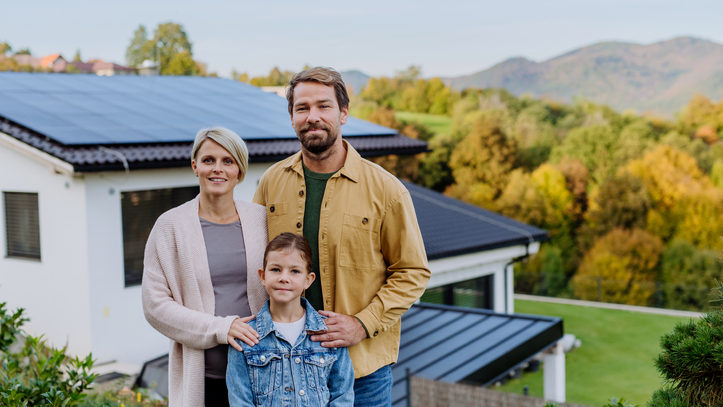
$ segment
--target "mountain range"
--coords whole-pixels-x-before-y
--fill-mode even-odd
[[[517,95],[527,94],[535,97],[567,102],[580,98],[611,106],[619,111],[631,109],[641,113],[647,112],[659,115],[672,116],[687,104],[695,93],[701,93],[716,102],[723,98],[723,45],[708,40],[690,37],[679,37],[647,45],[624,42],[602,42],[574,50],[541,62],[537,62],[521,57],[511,58],[482,71],[467,75],[443,78],[450,85],[458,91],[469,87],[484,88],[503,88]],[[354,86],[360,87],[360,71],[354,74]]]

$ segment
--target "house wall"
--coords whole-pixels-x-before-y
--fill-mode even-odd
[[[528,245],[521,245],[437,259],[429,261],[431,277],[427,287],[431,288],[444,286],[452,283],[465,281],[493,274],[493,308],[494,312],[513,313],[512,293],[513,279],[511,270],[508,266],[513,259],[522,256],[535,254],[539,249],[539,243],[532,243]]]
[[[38,193],[38,202],[41,260],[7,258],[5,218],[3,197],[0,193],[0,302],[7,302],[7,309],[25,308],[25,316],[31,319],[23,328],[30,334],[36,336],[43,334],[50,345],[61,347],[67,344],[70,352],[76,354],[85,354],[91,351],[91,325],[88,311],[89,307],[88,251],[86,232],[86,191],[82,178],[73,177],[69,171],[64,171],[63,164],[30,150],[0,132],[0,191]]]
[[[87,208],[86,233],[88,238],[88,264],[90,280],[89,309],[92,326],[93,355],[100,363],[114,360],[139,364],[168,352],[169,340],[153,329],[145,320],[142,309],[140,286],[124,287],[123,241],[120,192],[193,186],[199,183],[190,168],[131,171],[127,176],[124,172],[110,172],[85,175]],[[234,194],[237,199],[251,201],[258,181],[269,164],[251,164],[244,181],[235,188]]]

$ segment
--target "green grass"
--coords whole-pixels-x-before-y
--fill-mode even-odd
[[[659,340],[662,335],[671,332],[676,323],[689,320],[686,318],[559,304],[530,301],[515,300],[515,313],[544,315],[563,317],[564,332],[573,334],[581,340],[582,345],[566,355],[566,393],[568,402],[602,407],[611,397],[622,398],[643,407],[651,396],[663,383],[654,365],[654,361],[660,352]],[[525,385],[529,386],[531,396],[543,397],[543,380],[542,369],[536,373],[525,373],[521,379],[511,380],[498,390],[521,394]]]
[[[444,115],[437,115],[420,113],[406,112],[396,112],[395,116],[397,120],[409,122],[415,122],[420,123],[430,129],[435,134],[448,133],[451,125],[451,118]]]

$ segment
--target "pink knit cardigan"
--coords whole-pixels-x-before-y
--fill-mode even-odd
[[[227,344],[227,334],[232,322],[237,316],[214,317],[215,298],[207,259],[207,255],[198,213],[199,197],[196,198],[164,213],[157,219],[146,244],[142,285],[142,297],[145,316],[150,325],[171,339],[169,358],[169,406],[174,407],[204,406],[204,350],[220,344]],[[265,302],[267,296],[256,271],[262,267],[263,255],[267,241],[266,211],[264,207],[257,204],[235,201],[236,208],[241,220],[247,260],[247,296],[252,314],[256,314]]]

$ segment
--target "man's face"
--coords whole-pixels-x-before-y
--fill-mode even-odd
[[[314,82],[301,82],[294,87],[294,102],[291,115],[292,125],[304,149],[314,154],[320,154],[327,150],[339,139],[341,126],[346,123],[348,115],[348,108],[339,109],[333,87]]]

